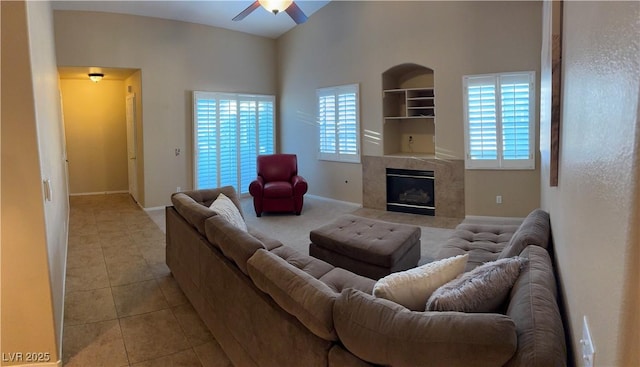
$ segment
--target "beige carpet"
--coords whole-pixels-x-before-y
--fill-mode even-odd
[[[256,217],[251,196],[246,196],[241,198],[242,209],[247,225],[260,231],[303,253],[308,255],[309,237],[310,231],[332,221],[342,214],[348,213],[374,219],[416,225],[421,227],[421,264],[431,260],[434,253],[446,240],[452,234],[452,229],[463,220],[459,218],[449,218],[391,212],[380,210],[362,208],[355,204],[309,196],[305,196],[305,200],[302,214],[298,216],[291,214],[263,214],[261,218]],[[149,215],[164,232],[165,229],[164,209],[148,211]]]
[[[263,214],[261,218],[256,217],[251,197],[245,197],[241,199],[242,207],[247,225],[279,240],[284,244],[294,248],[302,253],[308,254],[309,238],[310,231],[332,221],[339,216],[347,213],[380,220],[417,225],[421,227],[421,251],[422,257],[420,263],[432,260],[432,255],[446,240],[452,232],[452,228],[461,222],[461,219],[434,217],[361,208],[358,205],[314,197],[306,197],[302,213],[299,217],[292,214]]]

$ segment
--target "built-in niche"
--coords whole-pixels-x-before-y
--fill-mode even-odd
[[[382,74],[383,98],[383,115],[384,119],[383,126],[384,155],[415,156],[435,156],[435,120],[436,116],[434,82],[434,73],[432,69],[412,63],[407,63],[392,67]]]

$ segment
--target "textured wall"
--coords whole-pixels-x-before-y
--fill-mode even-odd
[[[1,234],[2,252],[0,297],[2,302],[0,328],[3,365],[25,365],[28,351],[42,353],[43,361],[54,365],[60,357],[63,318],[64,282],[67,242],[68,204],[58,84],[52,37],[52,18],[49,2],[1,2],[2,68],[2,118],[1,207],[2,215]],[[43,179],[51,182],[51,201],[44,201]],[[21,352],[23,360],[15,360]],[[13,362],[4,362],[13,358]]]
[[[54,11],[56,55],[59,66],[97,66],[141,69],[142,90],[143,141],[144,151],[144,207],[162,206],[170,203],[170,195],[179,186],[184,190],[191,188],[193,180],[192,161],[192,90],[276,94],[276,57],[274,40],[222,29],[181,22],[117,14],[65,11]],[[180,148],[183,153],[177,157],[174,153],[174,148]]]
[[[638,234],[639,204],[638,167],[640,76],[640,2],[573,2],[564,2],[563,85],[559,178],[558,188],[548,187],[549,170],[547,161],[541,178],[543,207],[550,212],[562,293],[568,310],[569,328],[578,365],[582,365],[579,341],[582,333],[582,317],[587,315],[596,349],[595,366],[639,366],[638,349],[640,324],[636,315],[640,307],[638,300],[638,253],[640,249]],[[543,126],[542,133],[548,135],[548,126]]]
[[[280,106],[280,134],[282,151],[298,154],[301,173],[309,180],[309,189],[312,194],[359,203],[363,202],[362,165],[317,161],[315,89],[322,87],[354,83],[360,83],[362,155],[383,156],[382,73],[392,67],[404,63],[415,63],[434,70],[436,105],[436,152],[439,159],[463,160],[464,156],[462,75],[514,71],[539,70],[541,2],[526,2],[340,1],[334,1],[318,11],[302,26],[296,27],[278,39]],[[505,215],[526,216],[530,210],[539,205],[539,170],[496,173],[488,171],[465,172],[465,190],[466,215]],[[505,196],[503,205],[494,204],[497,193]],[[518,183],[513,191],[512,180]]]

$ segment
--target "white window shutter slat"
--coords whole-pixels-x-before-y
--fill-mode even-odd
[[[360,162],[359,142],[359,86],[355,84],[336,87],[317,89],[318,105],[318,138],[319,150],[318,155],[319,159],[349,162]]]
[[[466,94],[464,98],[466,167],[470,169],[535,169],[535,161],[533,146],[535,121],[534,116],[534,72],[510,73],[467,76],[463,78],[464,88]]]
[[[275,98],[271,96],[229,94],[208,92],[194,92],[194,185],[196,189],[217,187],[229,185],[234,186],[239,193],[247,193],[250,182],[256,177],[256,159],[258,154],[274,154],[275,141],[274,122]]]

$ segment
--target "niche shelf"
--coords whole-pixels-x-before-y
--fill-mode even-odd
[[[436,114],[433,70],[417,64],[403,64],[390,68],[382,74],[383,85],[383,107],[384,127],[383,131],[384,149],[384,155],[413,155],[428,156],[435,155],[435,120]]]

